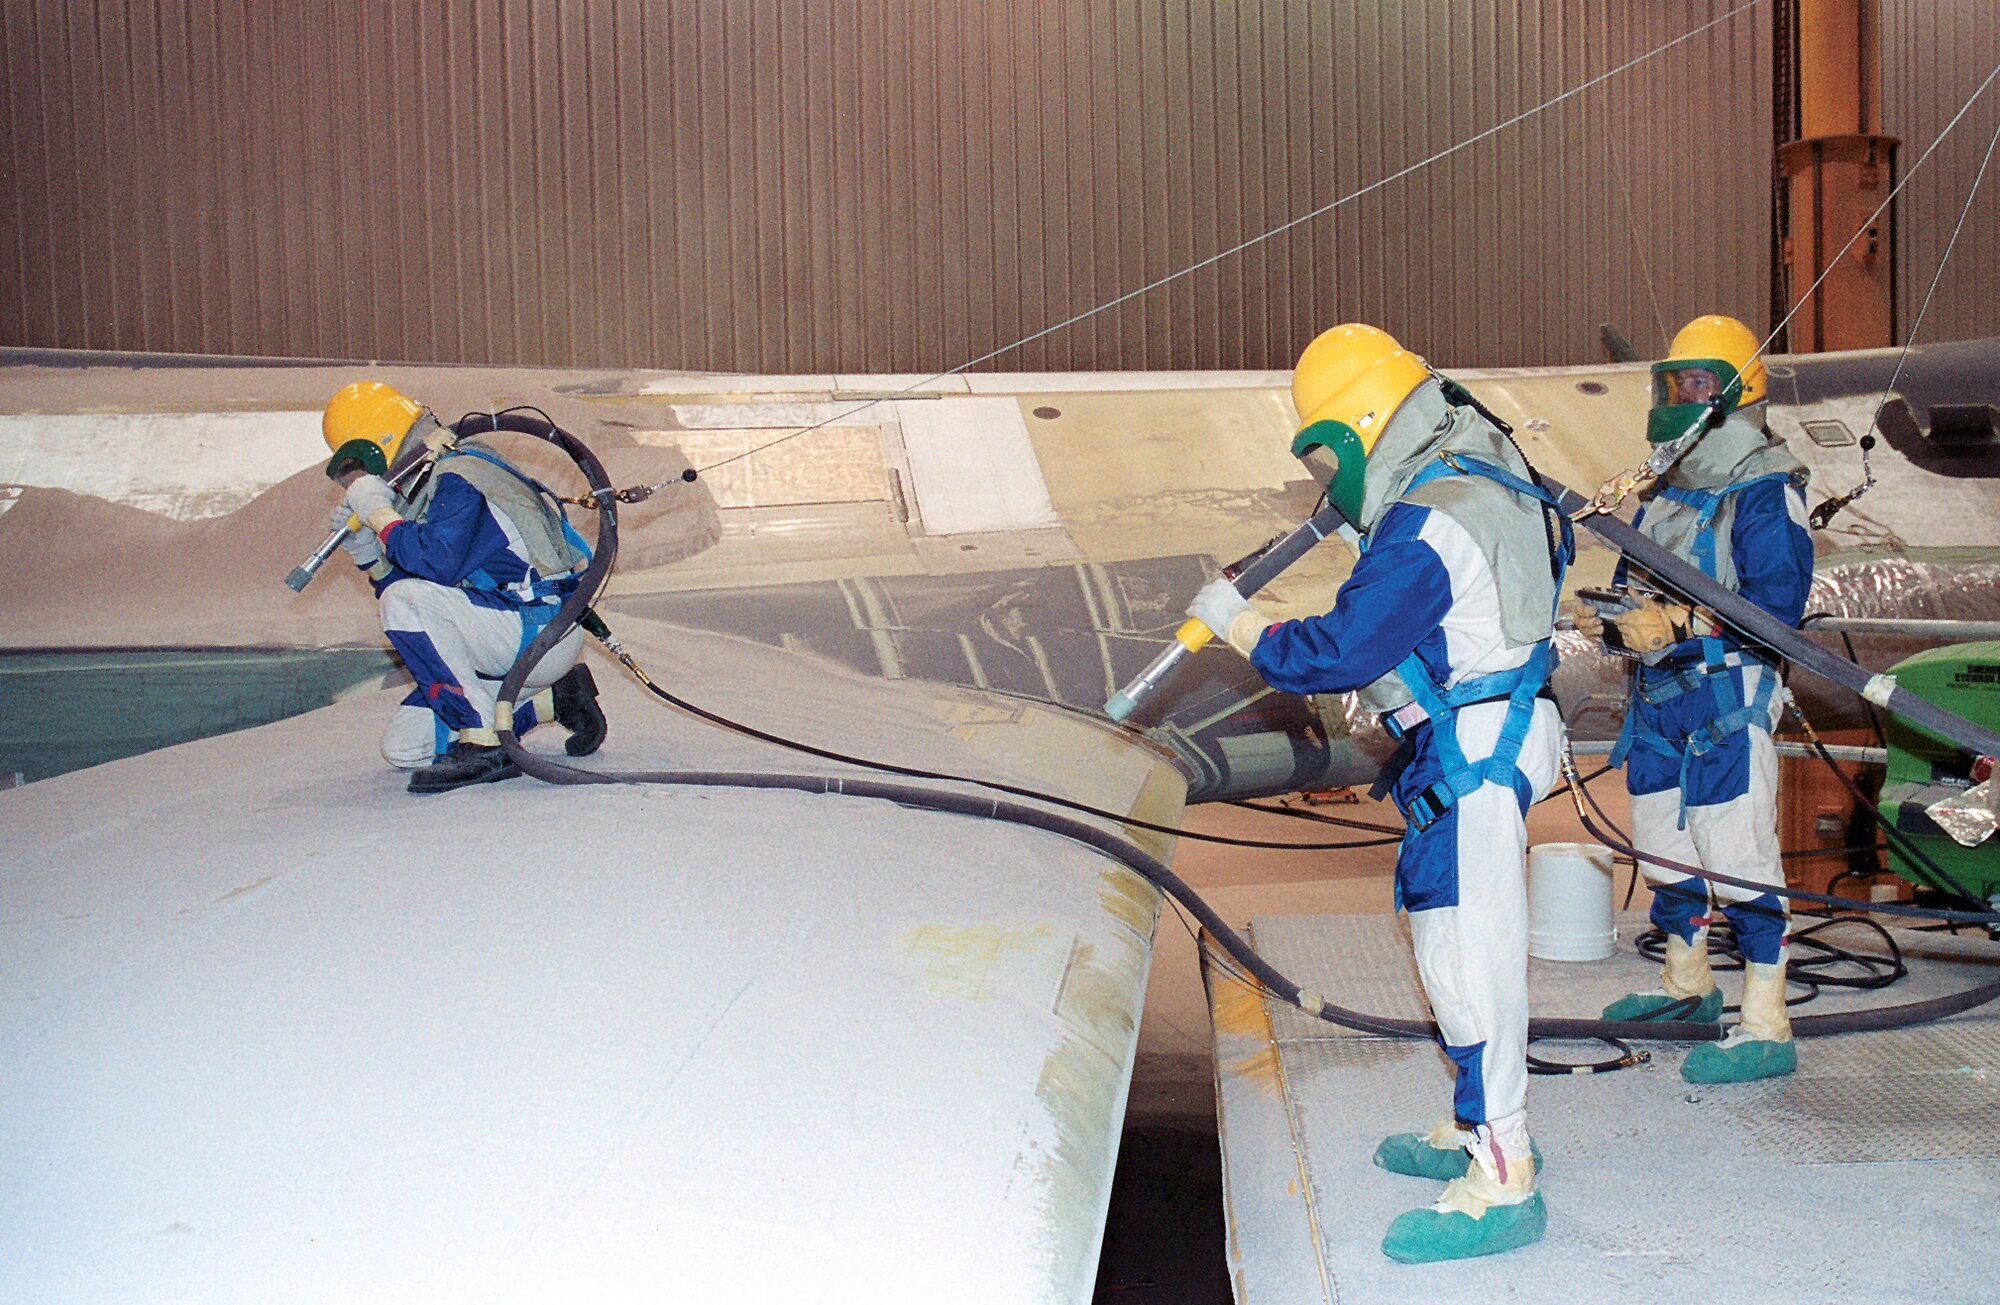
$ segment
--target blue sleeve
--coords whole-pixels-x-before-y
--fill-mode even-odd
[[[1788,497],[1799,492],[1787,483],[1775,480],[1751,485],[1738,492],[1731,532],[1731,550],[1741,595],[1777,619],[1796,628],[1803,618],[1813,578],[1813,549],[1809,532],[1789,512]]]
[[[1399,503],[1378,523],[1365,552],[1337,594],[1333,610],[1324,616],[1285,622],[1270,628],[1252,651],[1251,662],[1273,688],[1292,693],[1342,692],[1365,687],[1388,673],[1440,625],[1452,602],[1449,575],[1439,554],[1417,537],[1429,509]]]
[[[462,477],[442,471],[435,494],[420,521],[406,521],[391,526],[382,537],[386,555],[396,568],[414,576],[446,585],[457,585],[485,561],[507,547],[506,535],[494,519],[483,495]]]

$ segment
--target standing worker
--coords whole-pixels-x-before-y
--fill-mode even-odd
[[[1387,1230],[1382,1249],[1397,1261],[1422,1262],[1491,1254],[1538,1241],[1547,1226],[1526,1119],[1527,923],[1524,814],[1558,779],[1562,722],[1546,684],[1555,660],[1550,639],[1560,581],[1571,551],[1568,524],[1505,431],[1466,393],[1378,328],[1352,323],[1322,333],[1302,354],[1293,377],[1293,399],[1303,422],[1291,449],[1364,538],[1361,555],[1327,615],[1271,625],[1224,578],[1203,588],[1188,612],[1246,656],[1274,689],[1304,694],[1357,690],[1401,744],[1382,775],[1409,827],[1400,845],[1395,878],[1397,906],[1408,911],[1419,972],[1456,1074],[1452,1115],[1429,1132],[1393,1135],[1376,1150],[1375,1164],[1394,1172],[1447,1182],[1436,1204],[1405,1212]]]
[[[1720,625],[1705,609],[1648,594],[1615,615],[1577,608],[1578,629],[1602,638],[1606,619],[1616,626],[1616,642],[1641,659],[1613,764],[1625,763],[1635,850],[1761,884],[1783,885],[1776,825],[1776,755],[1771,735],[1782,709],[1779,674],[1766,653]],[[1694,319],[1674,338],[1667,359],[1654,365],[1648,440],[1660,445],[1687,433],[1719,396],[1722,419],[1679,458],[1636,518],[1637,529],[1784,623],[1799,626],[1811,587],[1813,554],[1803,493],[1808,471],[1765,426],[1766,371],[1753,333],[1733,317],[1714,315]],[[1627,995],[1603,1011],[1608,1019],[1665,1018],[1719,1023],[1722,1003],[1708,955],[1711,896],[1733,928],[1746,967],[1740,1021],[1725,1040],[1697,1045],[1682,1063],[1683,1078],[1698,1083],[1737,1082],[1792,1073],[1798,1060],[1785,1007],[1788,905],[1779,895],[1708,882],[1641,860],[1654,894],[1650,918],[1666,935],[1661,990]],[[1628,562],[1621,561],[1615,584],[1625,584]]]
[[[333,453],[325,473],[347,489],[328,524],[341,530],[351,515],[362,523],[342,544],[375,587],[386,635],[417,683],[386,729],[381,750],[391,765],[414,771],[407,788],[413,793],[435,793],[521,774],[499,743],[494,718],[498,685],[526,645],[546,627],[588,560],[588,549],[563,518],[546,489],[511,466],[482,438],[455,439],[425,408],[381,382],[363,381],[341,388],[324,409],[323,434]],[[572,732],[564,747],[571,756],[588,755],[602,743],[606,728],[590,671],[577,661],[583,633],[577,628],[547,653],[524,686],[538,692],[515,709],[513,731],[520,736],[552,719]],[[435,448],[440,455],[434,468],[402,499],[383,478]]]

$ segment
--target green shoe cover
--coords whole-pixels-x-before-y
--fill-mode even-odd
[[[1394,1219],[1382,1241],[1382,1250],[1390,1259],[1410,1264],[1477,1257],[1511,1250],[1540,1241],[1546,1232],[1547,1213],[1539,1191],[1520,1204],[1489,1207],[1479,1219],[1456,1211],[1440,1212],[1428,1206],[1406,1212]]]
[[[1728,1047],[1720,1043],[1699,1043],[1689,1052],[1682,1065],[1682,1077],[1686,1082],[1706,1084],[1736,1083],[1792,1074],[1797,1069],[1797,1049],[1794,1041],[1745,1040]]]
[[[1380,1143],[1373,1156],[1374,1165],[1395,1174],[1446,1182],[1464,1175],[1470,1162],[1470,1154],[1462,1148],[1447,1150],[1431,1146],[1424,1136],[1413,1133],[1390,1135]],[[1538,1145],[1531,1140],[1531,1148],[1537,1175],[1543,1170],[1543,1159]]]
[[[1629,994],[1603,1008],[1602,1019],[1617,1021],[1636,1021],[1656,1018],[1655,1013],[1672,1004],[1686,1000],[1654,992]],[[1702,997],[1698,1005],[1687,1013],[1669,1018],[1678,1021],[1715,1024],[1720,1022],[1723,1002],[1720,988],[1715,988]]]

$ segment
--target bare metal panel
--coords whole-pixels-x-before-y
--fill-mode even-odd
[[[1996,81],[1909,182],[1897,199],[1898,323],[1906,337],[1914,326],[1919,342],[2000,335],[2000,302],[1991,291],[2000,274],[2000,160],[1996,158],[1969,213],[1927,315],[1919,327],[1915,319],[1963,212],[1976,174],[2000,124],[2000,81]],[[1883,0],[1883,131],[1900,138],[1899,169],[1905,175],[2000,62],[2000,10],[1984,0]]]
[[[1732,1],[1439,0],[1427,5],[1291,0],[1236,5],[1007,0],[848,4],[824,0],[413,5],[382,0],[16,0],[6,5],[0,101],[0,345],[755,371],[934,371],[986,357],[1005,370],[1285,367],[1316,330],[1344,318],[1377,320],[1441,361],[1494,365],[1594,361],[1598,322],[1616,322],[1646,351],[1687,316],[1717,309],[1761,317],[1768,289],[1770,16],[1764,5],[1410,176],[1019,348],[1008,347],[1392,176],[1732,9]]]

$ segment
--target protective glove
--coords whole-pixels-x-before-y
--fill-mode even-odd
[[[1197,594],[1186,610],[1188,616],[1203,623],[1216,638],[1226,638],[1229,627],[1233,620],[1245,611],[1253,610],[1251,604],[1239,594],[1231,581],[1223,577],[1217,577],[1206,584]]]
[[[1594,641],[1603,642],[1605,621],[1595,606],[1580,598],[1570,600],[1566,610],[1574,629]]]
[[[1218,637],[1247,657],[1269,624],[1257,609],[1239,594],[1230,580],[1219,576],[1203,587],[1187,609],[1187,616],[1199,621]]]
[[[1629,651],[1643,655],[1656,653],[1684,640],[1713,633],[1716,626],[1705,610],[1685,604],[1663,600],[1647,595],[1632,609],[1613,618],[1621,643]]]
[[[341,546],[362,570],[367,571],[383,560],[384,555],[378,536],[365,528],[357,528],[350,531],[342,541]],[[346,530],[354,515],[344,499],[333,507],[328,520],[328,531]]]
[[[389,526],[404,519],[395,505],[393,493],[383,478],[372,475],[364,475],[357,478],[348,488],[344,502],[349,512],[360,520],[370,532],[378,535]]]

